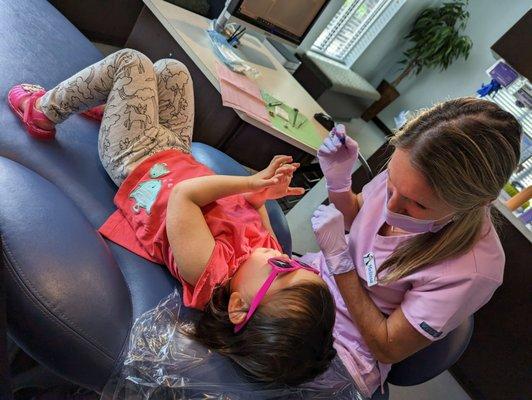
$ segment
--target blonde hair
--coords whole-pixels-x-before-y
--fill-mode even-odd
[[[437,196],[455,210],[455,220],[436,233],[424,233],[404,242],[390,256],[379,269],[390,268],[382,283],[393,282],[423,267],[463,254],[472,248],[479,238],[484,220],[489,213],[488,207],[497,197],[519,161],[521,126],[513,116],[492,102],[473,98],[459,98],[444,102],[422,112],[410,121],[389,141],[394,148],[408,151],[412,165],[424,175]]]

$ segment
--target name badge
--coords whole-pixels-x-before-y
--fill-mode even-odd
[[[364,266],[365,264],[366,275],[366,279],[368,286],[369,287],[373,286],[377,284],[377,271],[374,254],[371,251],[363,256]]]

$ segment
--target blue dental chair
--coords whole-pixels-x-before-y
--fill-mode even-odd
[[[31,139],[7,106],[6,97],[9,87],[21,82],[32,82],[50,87],[102,57],[98,50],[57,11],[48,2],[37,0],[18,2],[0,0],[0,90],[2,98],[0,104],[0,234],[7,292],[8,335],[14,343],[43,367],[28,377],[13,377],[14,386],[40,385],[68,381],[100,393],[111,376],[118,371],[131,327],[136,318],[153,307],[176,288],[177,283],[163,267],[153,264],[102,238],[96,231],[114,209],[112,201],[116,188],[100,165],[96,149],[98,125],[76,115],[60,126],[56,141],[44,142]],[[473,327],[472,318],[447,337],[393,367],[388,382],[409,385],[420,383],[444,371],[458,359],[467,346]],[[194,157],[218,173],[242,175],[248,173],[240,164],[207,144],[193,143]],[[278,203],[270,202],[267,207],[275,231],[286,253],[291,254],[290,232]],[[384,399],[388,396],[376,393],[373,399]]]

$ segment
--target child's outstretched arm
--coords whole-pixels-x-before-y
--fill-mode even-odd
[[[179,267],[179,272],[183,279],[189,283],[195,285],[210,258],[215,245],[214,240],[200,208],[218,199],[232,195],[242,193],[259,191],[278,183],[282,177],[281,173],[275,174],[278,165],[291,161],[290,157],[279,159],[273,168],[268,171],[264,170],[254,175],[245,177],[216,175],[205,176],[182,181],[175,186],[169,198],[167,207],[166,226],[168,239],[176,263]]]

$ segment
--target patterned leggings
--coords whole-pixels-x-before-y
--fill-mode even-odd
[[[190,153],[194,116],[194,102],[192,80],[187,68],[181,63],[172,59],[163,59],[154,64],[142,53],[129,49],[124,49],[110,55],[101,61],[90,66],[57,85],[42,97],[41,107],[46,116],[55,123],[60,123],[71,115],[107,102],[98,138],[98,150],[100,159],[105,169],[114,182],[119,186],[136,165],[146,158],[158,152],[173,148]]]

